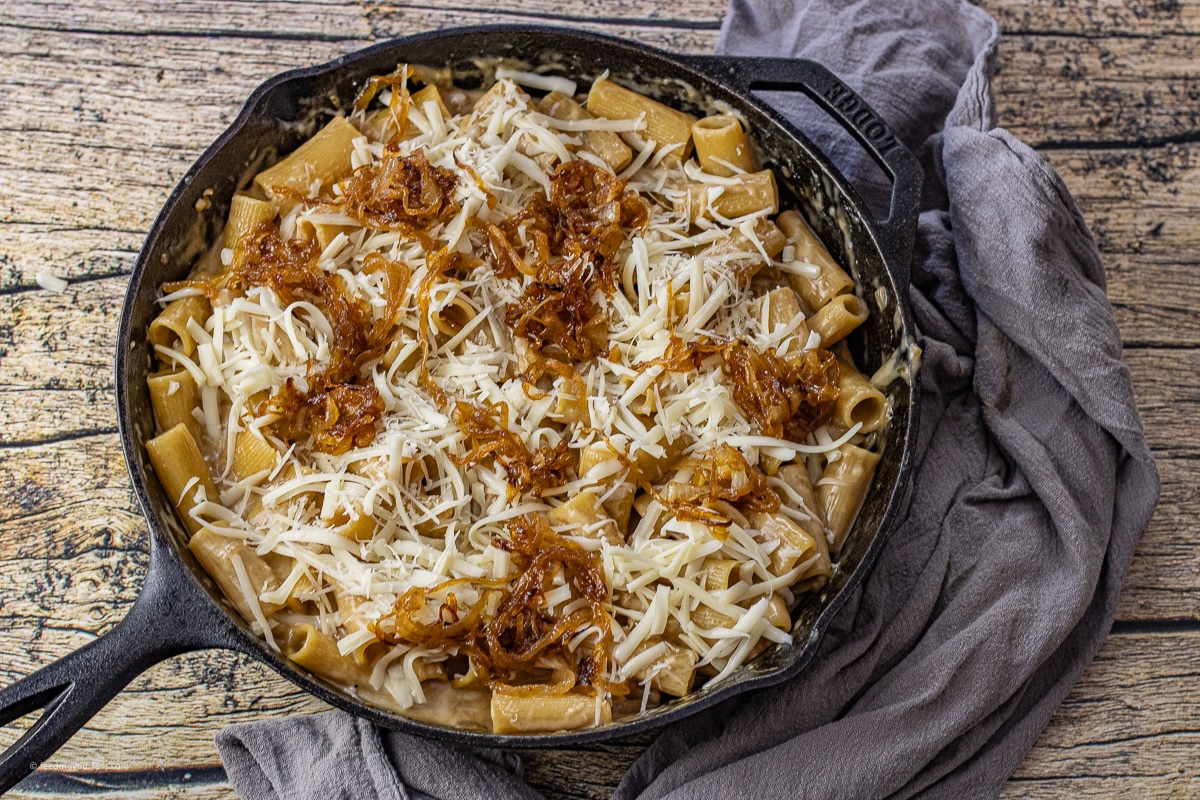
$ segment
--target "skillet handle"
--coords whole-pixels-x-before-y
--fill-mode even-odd
[[[693,56],[685,59],[702,71],[732,84],[748,97],[753,90],[802,92],[815,102],[856,139],[893,182],[888,219],[876,222],[883,248],[894,268],[898,286],[908,285],[923,183],[923,171],[917,159],[894,135],[885,121],[860,97],[824,66],[806,59],[722,56]]]
[[[214,614],[188,600],[189,591],[170,588],[171,565],[153,563],[169,559],[154,558],[143,589],[130,611],[110,632],[0,691],[0,726],[43,708],[42,716],[12,745],[0,754],[0,795],[9,790],[54,753],[134,678],[151,666],[174,655],[206,647],[223,646]]]

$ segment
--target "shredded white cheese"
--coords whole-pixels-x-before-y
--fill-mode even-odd
[[[746,310],[764,290],[741,272],[747,260],[790,274],[812,277],[810,265],[794,261],[794,250],[773,263],[756,232],[754,215],[730,224],[692,223],[672,205],[694,181],[719,194],[738,179],[714,177],[643,142],[620,177],[648,203],[649,223],[625,241],[613,262],[619,274],[614,296],[596,298],[608,327],[611,352],[575,366],[586,391],[581,414],[569,415],[573,388],[564,380],[526,387],[505,311],[533,278],[498,278],[472,216],[498,224],[550,192],[553,165],[581,157],[579,131],[639,131],[645,121],[557,120],[538,113],[519,86],[574,95],[574,81],[501,68],[498,100],[485,114],[445,117],[434,101],[409,111],[418,134],[397,143],[403,156],[421,150],[432,165],[453,172],[462,213],[427,232],[432,240],[483,258],[469,273],[435,282],[429,317],[420,320],[415,293],[430,269],[426,247],[413,236],[359,229],[337,232],[320,254],[320,267],[341,277],[348,294],[377,320],[387,308],[385,275],[362,268],[375,253],[413,270],[393,347],[383,359],[364,367],[386,408],[382,428],[369,446],[334,455],[317,451],[312,440],[282,442],[271,433],[276,417],[252,413],[263,396],[291,380],[303,390],[311,363],[329,360],[334,328],[315,304],[283,304],[267,287],[215,301],[208,321],[188,327],[197,346],[193,355],[157,346],[158,356],[191,374],[200,390],[204,447],[218,474],[217,487],[239,509],[198,513],[203,526],[242,539],[261,555],[283,554],[295,561],[284,581],[260,600],[278,605],[310,585],[308,616],[287,612],[336,637],[345,656],[375,641],[369,628],[347,633],[334,588],[355,597],[378,620],[411,586],[432,587],[451,580],[512,577],[512,557],[492,543],[516,517],[553,511],[587,490],[612,508],[638,490],[626,463],[611,455],[564,486],[511,501],[505,472],[490,461],[464,466],[471,444],[420,385],[421,335],[454,307],[467,316],[459,328],[432,341],[427,362],[430,376],[449,396],[508,404],[508,428],[532,448],[566,441],[574,454],[612,442],[625,460],[733,446],[754,466],[763,458],[819,457],[859,438],[858,428],[797,443],[760,435],[734,400],[718,366],[683,373],[641,366],[665,355],[672,336],[759,340],[784,354],[820,346],[798,319],[770,330]],[[773,592],[785,591],[800,574],[773,575],[767,568],[780,543],[735,520],[720,538],[702,524],[678,521],[658,500],[650,500],[625,535],[606,537],[607,510],[591,525],[567,529],[599,557],[614,595],[613,676],[627,681],[665,656],[668,627],[722,678],[737,669],[761,643],[791,641],[764,618]],[[375,662],[370,683],[404,707],[425,700],[415,666],[429,651],[398,644]],[[279,456],[270,468],[240,479],[232,472],[238,430],[257,429]],[[354,220],[327,206],[296,207],[280,223],[284,237],[307,225],[355,226]],[[706,590],[701,571],[715,559],[755,565],[736,572],[728,589]],[[274,645],[267,619],[239,558],[233,565],[259,631]],[[355,164],[373,163],[381,145],[364,136],[353,141]],[[546,594],[551,607],[570,608],[572,588],[564,584]],[[734,620],[729,627],[702,627],[694,616],[712,612]],[[712,254],[736,233],[749,242],[744,252]],[[483,600],[468,582],[455,589],[461,603]],[[38,284],[60,292],[67,284],[44,271]],[[364,536],[348,532],[363,519],[371,523]],[[808,520],[814,509],[791,508],[791,516]],[[226,248],[221,262],[231,264],[235,254]]]
[[[66,291],[69,285],[66,280],[56,275],[50,269],[44,269],[36,272],[35,279],[39,286],[45,290],[57,293],[62,293]]]

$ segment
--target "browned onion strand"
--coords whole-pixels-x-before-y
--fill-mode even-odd
[[[368,107],[381,87],[389,86],[393,93],[389,107],[392,112],[403,115],[399,120],[399,127],[403,127],[403,116],[407,115],[410,96],[407,87],[407,78],[413,74],[412,68],[406,65],[402,65],[390,75],[375,75],[370,77],[359,90],[353,104],[354,108],[359,111],[364,110]]]
[[[728,503],[741,511],[768,512],[778,511],[781,505],[780,496],[769,486],[766,476],[749,464],[739,450],[727,444],[721,444],[679,461],[679,468],[693,470],[691,485],[700,490],[700,496],[673,500],[663,495],[647,484],[642,487],[681,521],[696,522],[711,526],[713,535],[723,539],[720,529],[728,527],[732,524],[731,516],[712,506],[722,502]]]
[[[722,367],[733,399],[764,435],[799,442],[831,418],[839,395],[838,380],[841,371],[836,357],[828,350],[814,348],[787,359],[777,356],[773,348],[762,353],[743,341],[736,341],[721,351]]]
[[[471,450],[464,456],[451,458],[459,465],[470,469],[489,457],[504,471],[508,485],[509,502],[525,492],[539,498],[547,489],[565,484],[570,478],[575,464],[566,439],[553,446],[544,445],[531,452],[519,435],[508,428],[509,407],[505,402],[481,404],[458,401],[451,411],[451,420],[469,439]]]
[[[840,367],[835,354],[822,348],[808,349],[787,357],[779,357],[773,348],[761,351],[743,340],[726,341],[713,337],[702,336],[690,343],[673,334],[664,355],[636,366],[640,371],[656,365],[669,372],[686,372],[700,369],[709,356],[719,356],[723,374],[732,399],[763,435],[799,442],[831,419],[839,394]]]
[[[422,150],[418,149],[408,156],[400,155],[398,141],[386,145],[381,160],[373,165],[361,167],[348,179],[342,182],[344,196],[340,201],[348,215],[364,226],[379,230],[399,231],[415,238],[432,250],[433,241],[425,229],[435,222],[446,222],[460,212],[461,206],[453,197],[458,178],[453,171],[431,165]]]
[[[610,296],[615,289],[613,258],[625,239],[625,228],[644,225],[649,215],[644,203],[613,175],[583,160],[561,164],[551,177],[550,199],[540,195],[495,230],[485,228],[489,249],[499,276],[513,275],[520,257],[513,239],[522,227],[535,252],[525,254],[526,261],[532,256],[538,277],[526,287],[520,299],[506,310],[505,321],[536,350],[562,360],[581,362],[607,351],[608,324],[593,296],[599,291]]]
[[[511,554],[518,571],[506,581],[457,579],[429,588],[411,587],[396,602],[390,615],[373,624],[376,636],[385,642],[456,650],[467,655],[476,674],[489,688],[524,694],[562,694],[576,687],[586,690],[624,691],[604,680],[612,648],[611,624],[605,605],[610,598],[598,555],[555,533],[541,514],[518,518],[507,525],[508,538],[496,538],[493,544]],[[415,616],[426,613],[429,599],[452,587],[469,583],[481,588],[479,601],[462,615],[456,595],[448,594],[431,623],[416,622]],[[572,588],[573,599],[585,599],[586,606],[567,616],[554,617],[545,606],[545,596],[560,573]],[[590,647],[582,645],[572,651],[568,646],[578,633],[592,625],[600,631]],[[538,669],[552,669],[555,677],[551,683],[536,680]],[[495,612],[485,611],[496,595]]]
[[[529,284],[519,300],[507,308],[505,320],[516,334],[526,339],[535,350],[547,352],[551,357],[558,357],[575,362],[585,361],[605,351],[608,339],[608,324],[594,300],[585,276],[588,266],[585,262],[574,261],[577,271],[560,276],[561,283],[556,287],[538,281]]]
[[[371,272],[382,270],[387,277],[386,304],[382,319],[368,323],[369,313],[351,298],[342,277],[318,267],[319,247],[316,241],[283,241],[275,224],[265,222],[238,243],[229,272],[223,277],[228,288],[244,291],[253,287],[269,287],[286,305],[302,300],[316,305],[331,326],[330,360],[322,371],[310,362],[306,389],[302,392],[291,379],[272,397],[259,404],[254,413],[278,415],[272,429],[283,439],[294,442],[311,433],[318,449],[336,455],[371,444],[386,406],[375,387],[361,382],[363,366],[381,355],[401,313],[409,275],[406,267],[390,262],[377,254],[364,265]]]

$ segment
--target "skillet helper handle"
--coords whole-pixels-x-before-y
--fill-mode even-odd
[[[204,613],[192,613],[189,620],[182,596],[171,591],[164,570],[151,568],[141,594],[125,618],[105,635],[0,691],[0,726],[42,709],[40,717],[15,743],[0,754],[0,795],[9,790],[44,762],[130,682],[151,665],[184,652],[220,645],[218,638],[205,633],[212,628],[203,624]]]
[[[747,96],[752,90],[767,91],[802,92],[816,103],[854,137],[893,182],[888,219],[876,222],[884,251],[892,263],[898,286],[908,285],[923,183],[923,171],[917,159],[898,139],[884,120],[860,97],[824,66],[810,60],[779,58],[708,56],[689,59],[700,69],[731,83]]]

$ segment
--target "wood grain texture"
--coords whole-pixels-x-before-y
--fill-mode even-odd
[[[1077,36],[1021,35],[1006,38],[998,56],[995,92],[999,123],[1031,145],[1063,147],[1085,143],[1115,145],[1120,143],[1143,144],[1188,140],[1200,125],[1200,79],[1195,58],[1198,44],[1196,37],[1181,36],[1081,38]]]
[[[277,716],[317,713],[330,707],[299,690],[260,664],[224,651],[207,651],[170,659],[137,678],[44,765],[45,771],[70,773],[105,772],[122,773],[181,768],[202,770],[220,766],[213,738],[226,725]],[[57,656],[87,641],[83,633],[65,637],[56,629],[47,629],[36,663],[48,662],[47,652]],[[0,746],[11,744],[24,726],[16,724],[0,728]],[[5,668],[0,677],[6,685],[15,675]],[[76,640],[68,646],[67,638]]]
[[[497,0],[486,13],[458,0],[410,0],[383,4],[337,0],[239,1],[8,0],[0,10],[0,495],[0,682],[5,684],[109,629],[128,610],[145,572],[145,525],[132,498],[114,430],[111,364],[117,318],[126,280],[144,233],[173,186],[199,153],[236,116],[242,101],[261,81],[285,69],[325,61],[380,39],[457,24],[504,22],[572,25],[631,37],[679,51],[711,52],[725,0]],[[1195,476],[1200,456],[1200,278],[1195,211],[1199,208],[1200,0],[981,0],[1004,28],[994,89],[999,122],[1041,150],[1062,176],[1096,235],[1145,426],[1163,477],[1163,501],[1138,549],[1117,611],[1123,633],[1111,637],[1004,792],[1005,798],[1200,797],[1197,767],[1200,691],[1200,566],[1194,552],[1200,493]],[[261,666],[224,652],[176,658],[144,674],[46,767],[50,771],[92,766],[119,772],[216,765],[212,734],[229,722],[316,711],[323,707]],[[525,753],[527,778],[550,798],[606,798],[645,740],[575,750]],[[168,785],[148,791],[71,788],[72,797],[232,798],[228,784]],[[33,276],[46,267],[72,282],[64,295],[39,290]],[[62,797],[62,785],[45,783],[22,797]],[[0,728],[0,745],[14,740],[18,727]]]
[[[1181,635],[1112,635],[1059,710],[1053,723],[1041,736],[1034,750],[1023,762],[1001,796],[1007,800],[1038,800],[1067,797],[1190,798],[1200,796],[1200,761],[1195,756],[1200,750],[1200,673],[1195,666],[1200,635],[1194,633]]]
[[[68,791],[14,789],[8,796],[25,800],[46,800],[68,796],[73,800],[112,800],[115,794],[125,800],[237,800],[237,795],[227,783],[209,783],[159,786],[149,789],[124,789],[122,784],[117,784],[118,788],[108,788],[114,784],[95,776],[86,776],[82,779],[69,779]],[[63,780],[57,775],[52,775],[54,779]]]
[[[1033,0],[977,0],[977,4],[997,19],[1006,34],[1064,34],[1090,37],[1113,36],[1154,37],[1166,34],[1200,34],[1200,3],[1195,0],[1092,0],[1088,2]]]
[[[1200,340],[1200,294],[1195,290],[1197,267],[1200,262],[1200,231],[1189,221],[1200,204],[1200,145],[1189,143],[1146,148],[1070,149],[1047,151],[1042,153],[1063,178],[1095,236],[1104,260],[1108,282],[1108,295],[1127,346],[1195,346]]]

